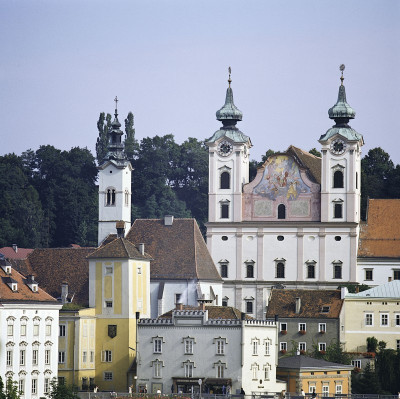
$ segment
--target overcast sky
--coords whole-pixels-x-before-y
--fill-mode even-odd
[[[94,152],[97,133],[96,123],[100,112],[114,112],[114,96],[120,100],[118,105],[121,123],[130,110],[135,114],[136,138],[173,133],[179,144],[188,137],[209,138],[220,126],[214,114],[223,105],[227,86],[227,68],[231,65],[235,105],[243,112],[243,121],[237,125],[252,141],[251,157],[258,160],[267,149],[282,151],[292,144],[306,150],[319,146],[318,139],[333,123],[326,112],[336,101],[340,82],[339,64],[346,64],[345,83],[348,103],[357,111],[351,126],[365,137],[364,155],[372,148],[379,146],[389,153],[395,164],[400,162],[400,0],[323,1],[213,0],[182,1],[86,0],[0,0],[0,84],[1,154],[12,152],[19,154],[29,148],[36,150],[40,145],[50,144],[58,148],[87,147]]]

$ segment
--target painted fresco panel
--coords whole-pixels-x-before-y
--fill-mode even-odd
[[[306,201],[298,200],[299,201],[294,201],[290,203],[290,212],[291,216],[309,216],[310,214],[310,201]]]
[[[273,214],[273,203],[272,201],[264,200],[256,200],[254,203],[254,215],[260,217],[272,216]]]
[[[265,166],[265,168],[261,182],[254,188],[253,193],[259,195],[266,197],[274,201],[280,196],[286,196],[288,201],[293,201],[297,199],[300,194],[310,193],[310,189],[303,181],[301,177],[299,168],[293,158],[286,155],[279,155],[274,157],[270,157]]]

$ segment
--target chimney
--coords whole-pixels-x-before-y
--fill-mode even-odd
[[[388,282],[391,282],[392,281],[392,277],[388,277]]]
[[[172,226],[173,222],[174,216],[170,215],[165,215],[164,218],[164,225],[167,226]]]
[[[275,322],[278,323],[279,320],[279,316],[276,314],[274,317]]]
[[[341,299],[344,299],[345,297],[348,293],[348,288],[344,286],[342,286],[341,289]]]
[[[12,247],[16,254],[18,252],[18,248],[17,244],[12,244]]]
[[[298,314],[300,313],[301,305],[301,299],[300,297],[296,297],[295,309],[295,313]]]
[[[68,283],[64,281],[61,285],[61,300],[63,304],[67,303],[68,291]]]
[[[176,306],[176,310],[183,310],[183,304],[181,303],[177,303]]]
[[[139,243],[138,245],[138,249],[141,255],[144,255],[145,253],[144,248],[145,244],[143,243]]]
[[[355,288],[356,293],[359,293],[359,287],[358,284]]]
[[[125,222],[123,221],[118,221],[116,222],[117,236],[119,238],[124,238],[125,236]]]

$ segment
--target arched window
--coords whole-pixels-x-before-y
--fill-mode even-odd
[[[334,173],[333,179],[334,181],[333,187],[336,188],[343,188],[344,186],[344,179],[343,172],[340,170],[336,170]]]
[[[278,207],[278,219],[285,219],[286,217],[286,208],[284,204],[280,204]]]
[[[285,278],[285,267],[284,263],[280,262],[276,264],[276,278]]]
[[[230,173],[225,171],[226,172],[221,173],[220,178],[220,188],[223,189],[230,189]]]
[[[116,194],[116,190],[113,188],[108,188],[106,191],[106,206],[115,206]]]
[[[254,278],[254,263],[252,262],[246,262],[246,278]]]

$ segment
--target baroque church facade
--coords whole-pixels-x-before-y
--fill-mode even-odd
[[[344,283],[355,283],[357,279],[357,254],[360,219],[360,189],[362,136],[349,126],[349,120],[355,118],[355,112],[347,102],[342,72],[337,103],[329,110],[329,118],[334,120],[335,125],[319,138],[321,158],[293,146],[289,147],[286,152],[272,154],[258,170],[255,178],[249,182],[249,151],[252,146],[251,139],[238,129],[237,123],[242,120],[242,113],[234,104],[230,77],[224,106],[215,114],[223,126],[206,142],[209,149],[209,220],[207,224],[207,246],[224,282],[223,289],[223,304],[237,308],[257,318],[265,317],[266,306],[272,288],[290,288],[333,289]]]

